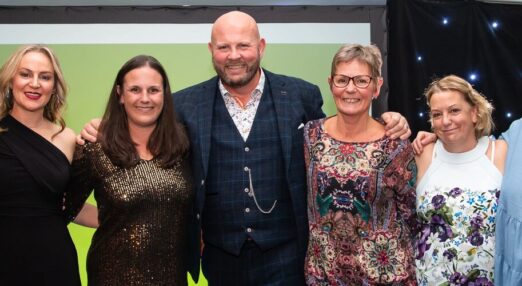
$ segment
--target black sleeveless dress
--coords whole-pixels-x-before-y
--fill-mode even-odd
[[[65,155],[51,143],[16,120],[8,115],[0,121],[0,127],[7,130],[0,133],[0,285],[80,285],[76,250],[69,234],[62,210],[63,194],[66,188],[70,173],[70,165]]]

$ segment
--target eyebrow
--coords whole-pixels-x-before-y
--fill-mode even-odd
[[[23,67],[19,67],[19,70],[26,70],[31,72],[35,72],[35,71],[29,68]],[[41,71],[38,73],[47,73],[54,74],[54,72],[53,71],[49,71],[45,70],[46,71]]]

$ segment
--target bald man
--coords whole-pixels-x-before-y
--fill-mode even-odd
[[[208,47],[217,76],[209,80],[173,94],[178,117],[187,127],[191,141],[193,174],[197,185],[194,221],[193,242],[199,241],[199,230],[201,225],[204,246],[202,257],[203,273],[211,285],[304,285],[304,261],[308,238],[308,227],[306,205],[306,186],[302,128],[306,122],[326,116],[321,109],[323,101],[318,87],[300,79],[272,73],[259,67],[267,44],[260,36],[256,21],[246,13],[235,11],[224,14],[215,21]],[[199,261],[195,245],[192,260],[192,274],[197,280]],[[392,125],[402,126],[406,121],[389,120]],[[399,135],[407,131],[399,128]]]
[[[211,285],[304,285],[303,267],[308,235],[302,128],[307,121],[323,117],[321,95],[318,87],[300,79],[274,74],[259,67],[265,48],[265,40],[261,38],[255,20],[247,14],[235,11],[224,14],[215,21],[208,47],[217,76],[209,80],[174,94],[175,105],[180,119],[187,127],[191,141],[193,173],[197,183],[194,226],[201,226],[204,245],[202,256],[203,273]],[[192,259],[193,267],[199,266],[199,256]],[[193,232],[193,240],[200,236],[197,232]]]
[[[210,285],[304,285],[304,261],[308,238],[308,227],[306,201],[306,186],[302,128],[306,122],[326,116],[321,109],[323,101],[318,87],[300,79],[272,73],[260,67],[266,44],[260,36],[256,21],[246,13],[235,11],[224,14],[215,21],[208,46],[217,75],[211,79],[173,94],[174,104],[180,121],[186,126],[191,144],[192,171],[196,184],[196,192],[193,219],[191,226],[188,266],[194,280],[198,281],[200,261],[200,237],[203,239],[202,263],[203,271]],[[407,138],[411,133],[404,118],[396,113],[385,113],[382,118],[387,124],[387,134],[393,137]],[[81,136],[90,141],[96,141],[98,121],[93,121],[82,131]]]

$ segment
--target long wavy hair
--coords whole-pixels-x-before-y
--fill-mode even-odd
[[[4,118],[13,108],[12,81],[16,74],[23,56],[31,52],[37,52],[46,56],[50,61],[53,67],[54,73],[54,91],[48,103],[44,108],[43,117],[54,123],[58,123],[62,128],[55,135],[64,130],[65,126],[65,122],[62,116],[65,105],[67,92],[67,87],[58,59],[53,51],[45,45],[40,44],[22,45],[9,57],[0,70],[0,119]]]
[[[189,141],[183,126],[177,121],[172,99],[169,81],[166,73],[163,67],[158,60],[151,56],[145,55],[139,55],[132,58],[125,63],[118,72],[111,91],[103,118],[100,127],[99,140],[104,151],[115,165],[126,168],[136,165],[140,158],[135,145],[136,145],[131,138],[128,126],[128,121],[124,106],[120,102],[120,96],[118,93],[118,86],[123,87],[125,76],[132,70],[146,66],[150,67],[156,71],[161,75],[163,83],[163,92],[164,102],[162,110],[157,120],[157,124],[150,137],[147,144],[147,148],[151,153],[160,163],[163,168],[167,168],[173,166],[179,158],[183,157],[187,152],[189,148]]]

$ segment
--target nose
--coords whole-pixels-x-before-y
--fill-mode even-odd
[[[443,114],[442,115],[442,124],[446,126],[447,125],[451,124],[451,119],[449,115],[450,114],[445,113]]]
[[[242,56],[241,55],[237,48],[233,47],[230,50],[230,52],[228,56],[228,58],[232,60],[238,59]]]
[[[148,91],[147,90],[143,90],[141,93],[140,100],[142,102],[149,102],[150,100],[150,96]]]
[[[348,92],[352,92],[356,90],[355,81],[355,79],[351,78],[349,78],[348,81],[348,83],[346,87],[345,88]]]
[[[31,79],[30,86],[33,88],[39,88],[40,86],[39,80],[37,75],[35,75],[34,77],[33,75],[32,81]]]

